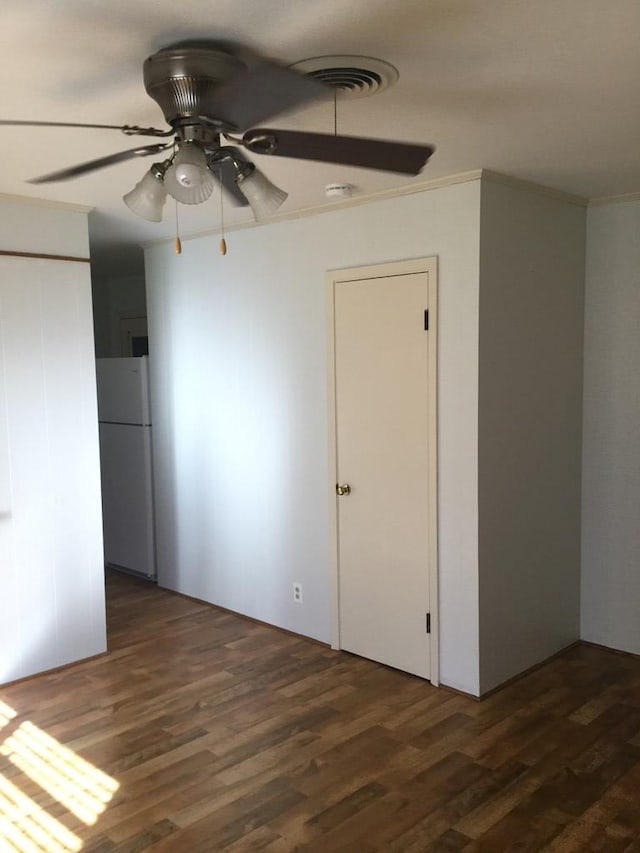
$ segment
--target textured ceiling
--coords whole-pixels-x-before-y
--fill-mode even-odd
[[[484,167],[591,198],[640,191],[640,101],[637,90],[640,75],[640,2],[634,0],[277,0],[80,0],[4,0],[2,15],[2,118],[164,125],[158,106],[145,94],[141,78],[142,61],[158,48],[182,38],[202,37],[242,42],[286,64],[319,55],[343,53],[376,56],[393,64],[401,74],[397,85],[374,97],[338,103],[338,129],[340,133],[434,143],[438,151],[418,179],[307,162],[253,157],[269,177],[290,193],[283,212],[325,203],[324,186],[333,181],[349,181],[363,194]],[[0,192],[85,204],[97,209],[91,216],[92,251],[97,255],[143,241],[172,236],[174,225],[169,203],[162,224],[149,224],[130,213],[120,200],[148,168],[148,161],[133,161],[64,183],[36,186],[23,183],[27,178],[132,146],[118,131],[0,128],[0,147],[3,163]],[[333,105],[329,100],[268,122],[272,125],[326,132],[333,131]],[[220,202],[215,197],[203,206],[180,208],[183,234],[217,228]],[[227,209],[225,217],[230,225],[252,218],[246,209]]]

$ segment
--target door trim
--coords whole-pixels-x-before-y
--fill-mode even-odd
[[[327,317],[327,389],[329,476],[329,534],[330,538],[329,561],[331,605],[331,645],[333,649],[341,649],[338,547],[338,518],[335,485],[337,481],[336,387],[335,344],[335,288],[338,283],[366,279],[405,275],[426,272],[429,277],[429,296],[427,308],[429,312],[428,351],[428,389],[429,411],[428,443],[429,467],[433,474],[429,482],[429,509],[428,513],[429,541],[429,562],[428,569],[431,623],[430,658],[430,683],[436,687],[439,683],[439,639],[437,509],[438,481],[437,468],[437,256],[328,271],[326,275]]]

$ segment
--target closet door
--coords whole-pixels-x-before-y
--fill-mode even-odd
[[[334,336],[338,586],[340,647],[344,649],[425,678],[431,677],[430,618],[432,604],[430,569],[432,555],[431,502],[436,485],[431,450],[435,395],[429,385],[434,375],[429,337],[435,333],[432,325],[428,330],[425,316],[430,303],[430,277],[428,271],[383,275],[384,270],[364,278],[334,283]]]

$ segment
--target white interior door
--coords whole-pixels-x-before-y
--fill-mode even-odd
[[[427,632],[427,615],[432,612],[430,565],[434,556],[434,508],[435,376],[435,348],[430,347],[434,315],[426,322],[425,312],[430,306],[429,271],[380,276],[333,282],[336,449],[337,485],[351,488],[337,498],[339,647],[425,678],[431,677],[431,634]]]

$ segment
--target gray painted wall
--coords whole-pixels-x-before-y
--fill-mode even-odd
[[[229,254],[221,259],[211,236],[186,242],[184,254],[176,258],[169,244],[146,250],[154,414],[160,584],[319,639],[329,641],[328,497],[325,275],[326,270],[436,254],[439,260],[438,484],[441,681],[474,694],[485,691],[568,645],[579,636],[581,411],[585,228],[585,208],[486,179],[469,183],[229,234]],[[304,606],[291,603],[292,580],[304,583]]]
[[[220,257],[214,236],[185,241],[179,258],[170,245],[149,248],[146,253],[147,294],[149,310],[159,566],[160,584],[327,642],[330,632],[328,499],[333,483],[328,469],[326,270],[432,255],[439,256],[439,505],[441,681],[476,694],[478,689],[477,474],[478,280],[480,181],[473,182],[228,234],[229,255]],[[292,603],[292,581],[304,584],[304,604]]]
[[[587,640],[638,654],[640,648],[640,201],[591,207],[588,212],[585,330],[582,573],[582,637]]]
[[[480,645],[480,685],[483,693],[575,641],[579,634],[581,433],[585,208],[489,180],[482,183],[480,264],[479,425],[478,457]]]

